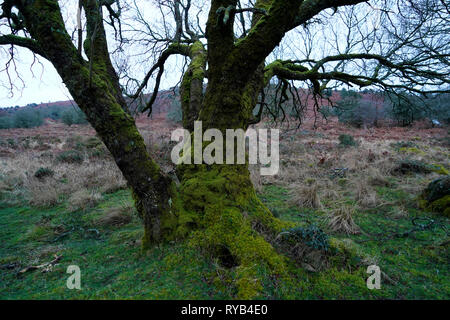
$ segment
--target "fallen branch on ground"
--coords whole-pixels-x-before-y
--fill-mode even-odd
[[[55,259],[47,263],[37,266],[31,266],[24,269],[19,272],[20,275],[24,274],[30,271],[41,270],[39,269],[44,269],[43,272],[47,272],[55,265],[61,260],[62,256],[54,255]]]

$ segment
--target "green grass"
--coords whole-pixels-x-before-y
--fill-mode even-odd
[[[68,214],[63,206],[54,209],[42,210],[34,208],[9,208],[0,210],[0,265],[15,263],[21,266],[13,270],[0,270],[0,299],[196,299],[227,298],[208,284],[208,277],[214,269],[212,263],[200,254],[182,244],[165,245],[155,248],[143,255],[137,242],[142,237],[142,227],[137,218],[130,224],[124,227],[99,229],[99,235],[87,230],[94,227],[91,222],[104,210],[131,201],[130,192],[123,191],[107,197],[106,201],[90,212]],[[78,265],[82,273],[82,291],[73,291],[66,289],[66,281],[69,276],[66,272],[68,265]],[[52,272],[31,271],[21,276],[17,275],[17,271],[31,265],[37,265],[53,260],[53,254],[62,255],[62,259]],[[57,241],[53,230],[62,225],[68,230],[75,228],[75,232]],[[44,228],[40,225],[46,222]]]
[[[120,191],[111,195],[105,195],[105,200],[96,207],[85,212],[69,213],[65,205],[48,209],[0,206],[0,299],[234,299],[234,271],[225,269],[209,257],[183,243],[172,243],[156,247],[144,254],[140,250],[139,241],[142,235],[141,223],[137,217],[130,224],[120,227],[98,227],[94,221],[110,208],[119,207],[132,202],[130,191]],[[364,253],[376,259],[382,270],[392,279],[392,283],[382,282],[382,289],[371,291],[366,288],[366,268],[333,268],[314,274],[299,267],[291,266],[293,278],[287,280],[271,279],[261,267],[259,273],[263,280],[264,290],[259,299],[450,299],[449,249],[438,245],[448,240],[448,220],[415,210],[411,196],[403,192],[386,188],[379,188],[378,195],[387,201],[402,203],[410,213],[409,217],[395,217],[395,206],[387,206],[358,212],[355,219],[365,234],[350,237]],[[290,205],[287,190],[276,186],[267,186],[260,198],[282,219],[295,222],[301,225],[315,224],[326,230],[324,213],[311,210],[300,210]],[[436,220],[433,228],[415,233],[407,238],[396,238],[380,241],[382,237],[411,230],[413,217],[431,218]],[[82,273],[82,291],[66,289],[67,269],[71,265],[79,265]],[[28,266],[41,264],[52,260],[55,253],[63,257],[51,272],[31,271],[21,276],[17,272]],[[12,263],[15,267],[11,269],[4,268]],[[349,238],[338,235],[332,235],[339,238]]]
[[[415,208],[415,197],[398,189],[378,188],[378,195],[389,204],[378,208],[357,211],[355,221],[362,228],[363,234],[351,236],[333,235],[338,238],[349,238],[359,245],[362,252],[375,259],[383,272],[389,276],[392,282],[382,281],[382,290],[370,292],[362,281],[368,277],[363,269],[348,273],[342,270],[329,270],[316,274],[309,274],[299,269],[299,286],[307,287],[307,291],[302,294],[293,294],[293,298],[361,299],[370,298],[397,299],[450,299],[450,254],[449,245],[441,246],[448,238],[448,232],[449,220],[434,214],[422,212]],[[262,196],[263,201],[270,207],[276,207],[281,219],[297,222],[302,225],[309,224],[319,225],[326,231],[326,225],[323,213],[306,209],[300,210],[289,205],[287,190],[276,186],[268,186]],[[435,221],[431,228],[413,233],[407,237],[392,237],[393,235],[406,233],[414,228],[413,218],[419,218],[416,223],[425,224],[431,219]],[[396,217],[397,208],[389,203],[396,203],[404,205],[410,214],[406,217]],[[352,199],[342,199],[348,203],[352,203]],[[287,292],[292,292],[292,288],[283,288]]]

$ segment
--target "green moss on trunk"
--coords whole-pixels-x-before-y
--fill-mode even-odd
[[[189,51],[189,55],[191,62],[183,78],[181,85],[181,102],[183,114],[183,125],[185,129],[192,131],[194,128],[194,122],[198,117],[203,101],[203,85],[206,69],[206,52],[203,45],[199,40],[190,46]]]
[[[179,237],[189,236],[189,242],[191,246],[202,248],[205,252],[219,259],[222,263],[236,266],[238,298],[247,299],[257,296],[262,287],[256,275],[257,268],[264,266],[274,275],[283,276],[286,272],[286,262],[284,257],[278,254],[272,246],[266,239],[272,239],[285,228],[291,226],[275,218],[269,210],[259,201],[251,182],[247,165],[234,166],[224,165],[201,166],[184,166],[179,169],[181,180],[179,198],[177,199],[178,215],[176,232]]]
[[[163,240],[164,227],[172,217],[171,198],[174,191],[172,180],[163,173],[158,165],[148,154],[144,141],[137,128],[134,119],[126,112],[127,108],[121,92],[117,76],[109,58],[103,26],[99,26],[95,41],[91,42],[96,48],[87,48],[88,55],[92,49],[94,54],[89,55],[90,61],[84,61],[73,44],[70,36],[65,27],[58,1],[50,0],[36,0],[29,4],[20,6],[19,10],[24,14],[27,28],[32,36],[40,45],[46,56],[52,63],[65,83],[73,98],[86,115],[88,120],[111,153],[116,163],[133,191],[137,207],[144,222],[145,231],[144,246]],[[88,19],[88,33],[93,34],[93,25],[99,22],[97,14],[98,5],[95,1],[87,0],[83,1]]]

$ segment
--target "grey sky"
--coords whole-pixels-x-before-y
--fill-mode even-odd
[[[12,82],[17,86],[11,92],[7,72],[0,72],[0,108],[4,108],[14,106],[24,106],[31,103],[43,103],[67,100],[72,98],[57,72],[50,62],[42,58],[39,59],[41,64],[36,63],[31,67],[33,63],[33,55],[29,50],[21,48],[17,48],[17,54],[16,59],[17,71],[24,83],[18,78],[14,71],[11,71]],[[177,83],[179,76],[174,72],[166,72],[162,82],[161,89],[167,89],[173,86]],[[0,65],[2,69],[9,58],[4,52],[0,56]],[[170,65],[174,68],[182,62],[173,60]]]
[[[41,64],[37,63],[33,64],[33,54],[27,49],[15,47],[15,58],[17,74],[14,65],[10,67],[9,74],[3,70],[10,58],[8,46],[3,46],[0,51],[0,108],[15,106],[23,106],[31,103],[52,102],[71,99],[71,96],[52,64],[43,58],[38,58]],[[70,33],[75,28],[76,22],[76,2],[71,0],[64,0],[60,2],[66,23],[66,27]],[[179,67],[180,61],[171,58],[170,65],[162,80],[161,89],[165,89],[175,85],[179,77],[171,68]],[[140,1],[139,4],[148,17],[159,16],[159,11],[152,5],[151,1]],[[136,72],[143,76],[149,66],[145,65],[141,65],[141,70]],[[9,77],[10,76],[15,87],[11,91]],[[110,37],[110,45],[114,45],[114,38]]]
[[[33,59],[32,54],[26,49],[17,49],[18,55],[17,67],[18,72],[25,84],[23,89],[20,87],[24,86],[13,71],[11,75],[12,81],[19,87],[14,89],[12,95],[9,85],[8,76],[6,72],[0,72],[0,107],[3,108],[17,105],[22,106],[31,103],[37,103],[64,100],[68,100],[70,96],[61,79],[51,64],[44,59],[39,59],[43,65],[35,64],[31,72],[30,70]],[[0,63],[3,68],[8,58],[4,53],[0,58]]]
[[[53,101],[67,100],[71,98],[61,79],[51,64],[41,57],[40,61],[43,65],[35,64],[31,73],[30,68],[33,62],[33,55],[26,49],[16,47],[16,58],[17,72],[23,80],[23,82],[17,77],[14,67],[10,68],[10,74],[15,87],[11,95],[10,83],[7,72],[0,72],[0,107],[21,106],[31,103],[37,103]],[[290,33],[292,39],[283,41],[281,46],[273,52],[271,58],[320,58],[324,53],[331,54],[339,50],[333,41],[324,44],[325,33],[329,34],[329,29],[322,30],[318,28],[314,33],[314,45],[312,51],[308,52],[308,42],[313,40],[304,38],[294,32]],[[134,47],[126,49],[123,58],[133,66],[132,76],[137,79],[142,79],[151,66],[155,57],[151,57],[147,54],[140,55],[141,52],[146,52],[147,48]],[[179,57],[171,57],[167,64],[160,89],[167,89],[176,85],[181,75],[180,71],[183,64],[183,59]],[[145,19],[157,28],[161,28],[163,22],[160,11],[155,8],[151,1],[139,1],[139,7]],[[68,32],[74,31],[76,24],[76,2],[67,0],[59,1],[62,6]],[[10,57],[8,53],[9,48],[5,46],[0,51],[0,70],[3,69]],[[201,18],[203,26],[206,19],[208,7],[201,7],[202,13]],[[134,21],[131,15],[127,21],[131,21],[133,27],[143,27]],[[109,43],[112,49],[115,43],[112,32],[109,37]],[[335,41],[339,42],[344,33],[338,32]],[[153,83],[150,82],[147,91],[151,91]],[[170,17],[171,12],[165,12],[165,16]],[[333,27],[328,20],[327,27]],[[333,24],[339,30],[338,23]],[[317,43],[318,37],[322,38]]]
[[[384,28],[394,19],[398,25],[402,25],[402,21],[396,19],[395,12],[391,11],[389,21],[387,20],[383,10],[375,10],[379,1],[373,0],[371,6],[364,4],[342,8],[336,12],[330,9],[315,17],[316,22],[306,28],[300,27],[288,33],[280,45],[268,58],[268,62],[274,59],[309,60],[320,60],[325,56],[346,53],[362,53],[367,52],[384,56],[395,45]],[[16,47],[15,56],[17,72],[23,80],[23,83],[16,74],[14,66],[9,67],[12,82],[16,87],[11,92],[8,74],[4,71],[5,65],[10,58],[8,46],[1,46],[0,51],[0,108],[19,105],[72,99],[58,74],[50,63],[41,58],[41,65],[35,63],[30,72],[30,67],[33,63],[33,55],[26,49]],[[162,13],[156,9],[152,0],[136,1],[146,22],[144,26],[135,20],[136,15],[132,8],[124,13],[123,21],[128,24],[124,28],[133,39],[140,39],[146,36],[146,27],[150,26],[152,30],[164,35],[163,23],[167,20],[169,28],[167,37],[171,37],[171,13],[167,10]],[[145,42],[137,45],[130,44],[121,54],[116,55],[114,59],[118,64],[127,63],[131,67],[127,70],[134,79],[143,79],[145,74],[151,67],[158,55],[158,49],[153,56]],[[342,63],[337,62],[327,63],[324,67],[328,71],[333,70],[339,63],[339,71],[360,75],[371,76],[376,65],[375,61],[354,60]],[[184,59],[172,56],[167,63],[160,88],[165,89],[175,86],[180,78]],[[71,33],[76,29],[76,0],[59,0],[65,18],[67,30]],[[396,53],[397,58],[407,59],[414,56],[415,50],[403,49]],[[201,10],[200,21],[203,27],[208,10],[208,5],[196,7],[197,12]],[[112,52],[116,43],[110,27],[109,42]],[[150,82],[146,92],[151,92],[154,84]],[[402,78],[393,76],[392,81],[398,83]],[[207,0],[199,0],[195,2],[209,4]],[[0,34],[9,32],[0,28]],[[440,36],[448,38],[448,33]],[[192,16],[197,16],[193,11]],[[135,32],[138,29],[141,34]],[[395,11],[396,7],[391,8]]]

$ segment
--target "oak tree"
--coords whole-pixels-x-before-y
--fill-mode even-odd
[[[194,0],[161,0],[156,2],[162,14],[158,28],[141,13],[146,9],[135,2],[136,15],[134,22],[121,14],[122,2],[117,0],[79,0],[79,6],[87,25],[73,34],[67,29],[58,0],[1,0],[0,45],[8,45],[13,56],[16,47],[24,47],[52,63],[74,99],[109,150],[130,186],[145,229],[144,248],[156,242],[184,239],[237,267],[238,297],[245,298],[256,296],[262,285],[256,279],[255,263],[274,275],[285,275],[287,263],[284,256],[275,250],[273,243],[279,233],[292,225],[276,219],[258,198],[250,179],[248,165],[179,165],[175,178],[166,174],[149,154],[127,106],[130,99],[138,99],[153,79],[155,84],[152,95],[143,111],[151,112],[169,57],[176,55],[185,57],[188,65],[183,74],[180,88],[184,127],[192,130],[195,119],[203,122],[203,130],[214,128],[224,132],[228,129],[245,129],[259,122],[267,105],[264,100],[265,89],[276,84],[279,90],[280,110],[286,100],[298,101],[298,91],[305,83],[317,98],[328,89],[341,85],[375,88],[393,92],[406,90],[416,95],[448,92],[449,78],[449,4],[440,0],[402,1],[332,0],[214,0],[198,3]],[[107,27],[113,27],[119,40],[125,42],[122,33],[125,24],[140,34],[134,41],[151,50],[155,63],[131,93],[127,84],[136,82],[119,74],[108,46]],[[203,20],[202,13],[206,7],[209,11]]]

